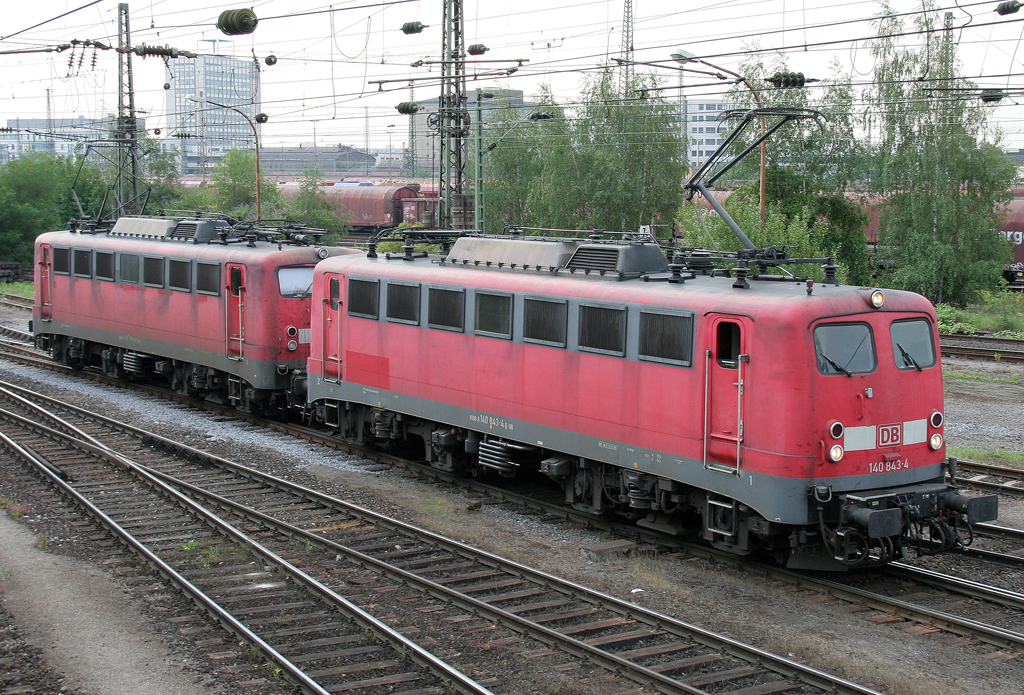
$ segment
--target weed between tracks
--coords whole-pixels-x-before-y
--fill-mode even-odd
[[[0,509],[6,509],[7,513],[14,521],[18,522],[22,521],[25,516],[30,510],[27,504],[15,501],[13,491],[7,498],[0,498]]]
[[[975,374],[971,374],[960,372],[947,372],[942,375],[947,379],[956,379],[977,381],[986,382],[991,382],[1015,384],[1019,384],[1024,383],[1017,372],[1008,377],[996,377],[987,375]]]
[[[947,448],[947,454],[966,460],[982,463],[987,463],[1015,468],[1024,469],[1024,453],[996,450],[987,450],[967,448]]]

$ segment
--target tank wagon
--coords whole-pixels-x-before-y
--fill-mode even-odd
[[[345,252],[317,245],[320,231],[300,229],[233,228],[227,220],[160,217],[122,217],[109,232],[67,231],[41,234],[35,242],[35,295],[32,326],[38,348],[50,351],[58,362],[75,367],[95,366],[114,377],[165,376],[180,394],[204,396],[232,403],[246,412],[301,408],[305,400],[305,366],[309,352],[311,287],[314,264],[326,256]]]

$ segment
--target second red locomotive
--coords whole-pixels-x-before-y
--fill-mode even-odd
[[[346,437],[376,444],[420,441],[424,457],[437,467],[513,475],[526,468],[538,469],[562,486],[567,503],[596,514],[619,513],[650,527],[678,533],[696,524],[705,540],[736,553],[770,550],[793,567],[829,568],[886,562],[913,548],[928,552],[956,546],[961,525],[996,518],[995,497],[966,498],[943,479],[953,464],[944,457],[942,381],[934,310],[927,299],[909,292],[726,277],[717,272],[678,273],[650,237],[622,243],[601,240],[463,237],[442,257],[343,255],[323,261],[315,269],[309,392],[324,420]]]

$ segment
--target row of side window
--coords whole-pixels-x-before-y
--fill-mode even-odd
[[[560,348],[569,347],[570,317],[575,321],[576,346],[581,351],[623,357],[627,354],[628,309],[626,305],[579,301],[572,306],[565,298],[524,295],[519,309],[522,313],[522,338],[524,342]],[[636,351],[638,359],[692,367],[694,322],[693,312],[662,308],[634,308],[638,313]],[[513,293],[474,289],[472,300],[473,333],[478,335],[507,340],[513,340],[513,317],[517,302]],[[427,286],[426,326],[433,329],[461,332],[466,330],[466,288]],[[421,284],[387,281],[384,289],[385,319],[390,322],[421,325]],[[348,316],[376,320],[380,319],[380,279],[348,278]],[[329,290],[331,309],[338,311],[341,304],[340,280],[331,277]]]
[[[131,254],[85,249],[75,249],[54,247],[52,251],[52,267],[54,273],[111,282],[117,281],[123,284],[141,284],[147,287],[163,288],[190,293],[194,288],[197,293],[220,296],[220,263]]]

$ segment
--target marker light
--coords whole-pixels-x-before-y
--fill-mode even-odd
[[[870,298],[870,303],[872,307],[877,309],[882,307],[884,303],[884,295],[881,290],[876,290],[871,293]]]
[[[830,434],[833,439],[839,439],[843,436],[844,430],[844,425],[840,422],[833,422],[829,429]]]
[[[836,462],[840,461],[843,457],[844,453],[843,447],[838,444],[831,446],[829,452],[829,456],[832,462]]]
[[[287,344],[287,347],[289,351],[294,351],[296,350],[298,345],[297,341],[293,340],[289,340]]]
[[[943,414],[938,411],[932,413],[930,417],[930,423],[933,428],[937,428],[941,426],[944,420]]]
[[[937,450],[941,448],[943,444],[943,439],[942,435],[938,433],[935,433],[930,436],[929,443],[931,450]]]

